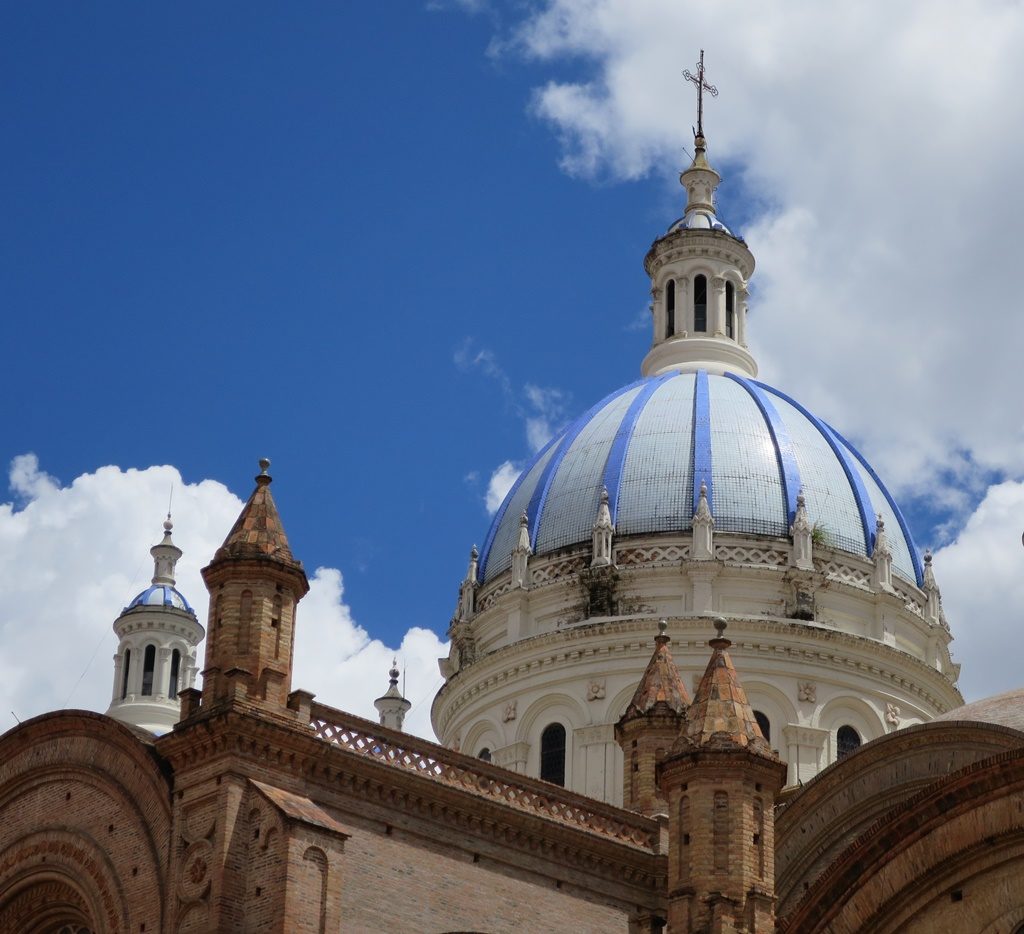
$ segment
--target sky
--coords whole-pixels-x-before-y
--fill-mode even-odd
[[[441,681],[436,667],[470,547],[483,541],[493,511],[525,460],[571,417],[635,376],[650,339],[643,253],[679,213],[695,102],[681,75],[705,48],[709,78],[721,92],[705,109],[710,159],[723,176],[719,212],[756,254],[748,335],[762,375],[855,440],[903,504],[920,547],[931,547],[968,699],[1022,684],[1014,641],[1024,605],[1024,424],[1020,387],[1024,324],[1013,276],[1024,247],[1024,10],[1018,2],[698,3],[681,0],[500,0],[275,3],[7,4],[0,17],[0,297],[5,352],[0,370],[0,455],[8,485],[0,500],[0,728],[61,705],[105,710],[112,682],[113,619],[153,573],[149,556],[170,501],[182,557],[178,584],[205,621],[206,596],[199,575],[251,490],[259,456],[272,458],[273,489],[295,554],[305,562],[313,588],[300,607],[295,682],[327,702],[371,717],[393,654],[405,667],[411,730],[429,734],[429,702]]]

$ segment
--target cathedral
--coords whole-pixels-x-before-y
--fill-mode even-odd
[[[555,436],[522,471],[469,560],[449,626],[450,653],[438,661],[444,680],[430,710],[438,744],[402,732],[408,708],[393,667],[374,722],[325,706],[291,678],[294,642],[303,638],[301,602],[310,585],[275,504],[266,458],[243,510],[202,573],[209,597],[205,628],[174,581],[178,550],[170,517],[153,549],[153,584],[129,602],[113,624],[118,641],[107,713],[63,709],[21,723],[0,738],[0,934],[185,934],[189,932],[551,932],[667,934],[1024,933],[1024,692],[1014,692],[964,706],[936,575],[884,481],[848,439],[783,390],[762,383],[748,341],[748,290],[756,261],[746,243],[716,212],[716,173],[699,118],[692,162],[681,174],[684,211],[647,251],[652,339],[636,381],[610,392]]]

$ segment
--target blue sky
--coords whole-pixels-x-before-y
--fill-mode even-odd
[[[489,521],[482,500],[491,468],[528,452],[522,425],[500,385],[478,369],[458,370],[453,354],[466,343],[492,350],[517,394],[524,383],[555,384],[571,394],[568,412],[635,374],[647,334],[624,329],[645,305],[642,251],[667,218],[658,214],[658,184],[591,187],[559,172],[556,141],[528,111],[530,69],[487,58],[491,20],[405,4],[320,4],[310,6],[63,4],[57,17],[28,5],[5,12],[0,99],[5,134],[0,185],[3,211],[0,276],[10,353],[0,389],[12,401],[4,420],[3,461],[31,449],[46,471],[65,481],[101,465],[175,464],[189,481],[212,476],[246,496],[257,456],[272,457],[276,493],[296,552],[306,563],[344,568],[349,602],[364,626],[386,633],[414,622],[444,629],[470,544],[481,541]],[[597,354],[608,362],[596,373],[588,362]],[[400,566],[404,585],[391,585]]]
[[[765,376],[857,440],[903,499],[921,543],[952,546],[999,483],[1018,496],[1024,440],[1019,412],[998,402],[999,373],[1024,338],[997,271],[1012,269],[1024,235],[1012,205],[1020,191],[1019,55],[1020,14],[998,3],[907,5],[898,16],[856,16],[795,1],[736,20],[728,7],[652,0],[552,0],[528,6],[495,2],[408,3],[9,4],[0,26],[0,281],[5,341],[1,462],[30,453],[63,488],[105,466],[175,465],[187,485],[215,479],[244,498],[261,455],[273,458],[274,490],[295,552],[309,568],[340,569],[351,618],[391,647],[414,625],[445,632],[470,546],[485,538],[488,481],[505,462],[522,463],[544,433],[636,375],[647,345],[645,249],[680,211],[676,178],[691,131],[693,95],[679,75],[705,44],[711,78],[722,90],[705,115],[723,216],[746,234],[758,259],[750,337]],[[999,338],[975,349],[956,324],[964,303],[948,277],[981,267],[971,305],[993,310]],[[157,535],[166,493],[132,515],[147,545]],[[864,94],[863,56],[891,77],[885,95]],[[976,180],[964,185],[948,174],[966,138]],[[15,482],[7,497],[16,514],[33,496]],[[953,78],[962,55],[976,62],[967,87]],[[116,600],[98,616],[113,620]]]

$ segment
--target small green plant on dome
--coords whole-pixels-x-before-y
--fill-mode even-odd
[[[821,522],[813,522],[811,530],[811,540],[813,548],[832,548],[832,536],[828,529]]]

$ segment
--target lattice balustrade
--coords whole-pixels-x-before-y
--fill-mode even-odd
[[[577,556],[551,562],[535,567],[531,566],[531,582],[534,587],[539,586],[576,574],[585,564],[583,557]]]
[[[833,561],[829,561],[820,566],[820,570],[834,580],[864,589],[871,589],[871,574],[863,569]]]
[[[664,565],[677,563],[688,558],[690,553],[690,546],[686,544],[678,545],[657,545],[624,547],[616,551],[615,560],[618,566]]]
[[[513,779],[502,770],[411,736],[400,736],[375,730],[370,722],[346,715],[340,711],[313,704],[311,724],[317,737],[352,752],[466,791],[502,801],[515,808],[564,823],[640,848],[653,849],[656,841],[656,828],[651,820],[639,816],[623,815],[613,808],[594,801],[588,805],[583,798],[525,777]]]
[[[511,589],[511,583],[507,581],[480,596],[477,601],[476,606],[477,612],[482,612],[494,604],[496,600],[506,593]]]
[[[718,545],[715,550],[716,559],[727,562],[750,565],[760,565],[779,566],[788,564],[788,556],[783,550],[753,546],[733,545]]]

